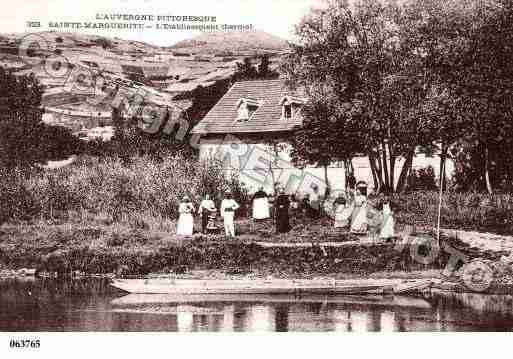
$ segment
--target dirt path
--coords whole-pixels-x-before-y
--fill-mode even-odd
[[[357,241],[333,242],[256,242],[256,244],[265,247],[281,247],[285,248],[296,247],[310,247],[314,246],[333,247],[346,247],[353,246],[357,244],[362,245],[367,245],[369,246],[379,244],[384,244],[385,241],[369,237],[361,237],[361,239]]]
[[[499,235],[485,232],[467,231],[451,229],[442,229],[441,233],[446,236],[458,239],[469,246],[469,247],[481,252],[491,252],[498,253],[509,252],[513,253],[513,236]],[[355,244],[368,245],[384,244],[385,242],[378,238],[374,238],[367,236],[361,236],[358,241],[330,242],[315,242],[317,241],[308,242],[264,241],[255,242],[262,247],[309,247],[313,246],[332,247],[339,247],[354,246]]]
[[[513,236],[506,236],[483,232],[457,230],[453,229],[441,229],[441,234],[451,237],[456,238],[472,247],[481,251],[504,252],[513,252]]]

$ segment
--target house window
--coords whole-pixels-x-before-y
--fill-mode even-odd
[[[256,100],[250,99],[240,99],[238,103],[237,121],[248,121],[257,110],[259,106],[259,104]]]
[[[248,106],[244,103],[241,103],[241,104],[238,109],[238,115],[237,119],[240,121],[246,121],[250,118]]]
[[[292,119],[297,115],[299,114],[301,107],[304,103],[304,100],[300,98],[288,96],[284,96],[280,101],[280,105],[282,106],[282,119],[287,120]]]
[[[285,105],[284,103],[283,115],[284,113],[283,117],[286,119],[291,119],[292,117],[292,105],[290,103],[286,103]]]

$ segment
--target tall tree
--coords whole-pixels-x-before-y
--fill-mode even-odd
[[[43,89],[37,80],[33,75],[25,76],[18,76],[0,67],[0,167],[8,170],[16,168],[30,168],[37,164],[43,164],[52,159],[61,159],[70,154],[77,153],[81,150],[78,139],[73,136],[70,130],[59,127],[46,125],[41,121],[44,110],[41,105]]]
[[[241,81],[255,80],[262,79],[273,79],[279,77],[279,73],[270,67],[270,60],[268,54],[263,54],[265,55],[260,56],[260,62],[257,67],[252,63],[252,59],[248,57],[244,58],[242,63],[237,63],[237,67],[236,71],[232,77],[232,82]]]
[[[457,0],[413,0],[406,5],[404,35],[412,48],[422,55],[423,64],[431,79],[429,108],[430,118],[429,124],[436,134],[435,138],[441,145],[441,161],[445,161],[446,151],[453,143],[474,144],[480,151],[470,151],[482,159],[473,163],[482,163],[481,170],[484,185],[490,194],[493,190],[493,181],[498,182],[499,178],[492,178],[494,160],[512,157],[508,151],[501,150],[501,143],[503,149],[508,148],[513,134],[511,120],[512,108],[513,70],[509,64],[513,55],[513,48],[509,45],[513,39],[513,4],[506,0]]]
[[[322,10],[315,10],[298,25],[296,30],[300,43],[281,67],[292,87],[304,87],[309,97],[330,99],[330,106],[337,107],[337,136],[329,138],[332,147],[342,150],[351,142],[350,136],[356,136],[368,155],[376,188],[383,190],[395,190],[395,164],[401,156],[407,158],[399,181],[403,183],[416,147],[422,143],[425,136],[420,136],[422,125],[421,119],[418,115],[420,105],[424,100],[426,92],[416,59],[419,55],[401,47],[400,29],[397,22],[402,13],[400,6],[375,0],[363,0],[350,5],[346,0],[330,1],[329,6]]]
[[[42,154],[38,151],[39,143],[38,137],[43,111],[41,107],[42,88],[33,75],[18,77],[0,67],[0,162],[3,167],[12,167],[30,165],[40,160]]]
[[[258,77],[258,73],[257,69],[252,63],[251,58],[247,57],[245,58],[244,58],[242,63],[237,62],[237,68],[235,73],[233,76],[233,80],[236,81],[242,81],[253,80],[257,78]]]
[[[303,126],[297,131],[292,139],[292,146],[291,157],[294,164],[303,167],[310,165],[319,166],[324,168],[325,181],[329,192],[330,186],[327,174],[327,168],[334,162],[343,162],[346,170],[344,181],[347,187],[352,170],[351,160],[358,153],[363,152],[364,146],[359,137],[355,134],[350,133],[351,129],[345,127],[347,114],[338,107],[335,99],[329,100],[328,96],[317,96],[310,97],[308,102],[303,106],[301,113],[303,120]]]

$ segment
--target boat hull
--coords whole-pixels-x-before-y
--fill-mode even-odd
[[[408,283],[399,283],[389,282],[382,283],[367,281],[352,282],[348,281],[290,280],[271,280],[267,281],[253,280],[186,280],[164,279],[118,279],[113,281],[112,286],[129,293],[136,294],[200,294],[204,295],[211,294],[286,294],[293,295],[316,294],[327,294],[331,295],[342,294],[393,294],[396,287],[399,293],[407,293],[413,290],[425,289],[431,284],[427,281]]]

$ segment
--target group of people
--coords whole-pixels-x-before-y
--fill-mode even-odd
[[[352,201],[347,201],[345,197],[340,193],[333,203],[334,216],[336,228],[345,228],[349,227],[351,233],[360,235],[368,233],[369,228],[368,217],[369,207],[366,194],[364,190],[357,188],[354,197]],[[389,196],[385,196],[385,198],[378,204],[377,208],[381,213],[381,224],[379,232],[380,238],[386,239],[390,239],[394,237],[395,233],[394,229],[395,225],[394,215],[392,203]]]
[[[195,208],[189,196],[184,196],[179,206],[179,216],[177,224],[177,235],[184,236],[192,236],[194,229],[194,218]],[[202,233],[206,234],[216,232],[218,229],[216,222],[217,216],[217,209],[214,202],[207,193],[202,201],[198,209],[198,213],[201,217],[202,229]],[[225,233],[227,237],[235,237],[235,212],[240,206],[233,198],[231,192],[227,192],[221,203],[221,216],[223,219]]]
[[[295,196],[288,196],[283,188],[278,188],[276,197],[274,199],[272,212],[269,197],[262,186],[252,197],[252,218],[255,222],[264,221],[274,217],[275,221],[276,233],[280,234],[289,232],[291,228],[290,219],[291,213],[301,213],[312,219],[320,218],[323,207],[323,202],[319,194],[318,188],[313,188],[312,193],[305,195],[301,202],[297,201]],[[354,195],[346,196],[341,192],[333,202],[334,224],[335,228],[348,228],[351,233],[359,235],[367,234],[369,229],[368,218],[368,206],[366,188],[356,186]],[[219,229],[216,223],[217,215],[217,209],[215,203],[207,193],[202,201],[197,212],[201,219],[202,230],[203,234],[216,233]],[[235,237],[235,213],[240,206],[228,190],[221,204],[220,213],[223,221],[225,236],[230,237]],[[188,236],[193,234],[195,208],[188,196],[185,196],[179,206],[179,217],[177,227],[177,235]],[[389,196],[385,198],[378,206],[382,216],[380,231],[380,237],[384,239],[394,238],[394,214]]]

